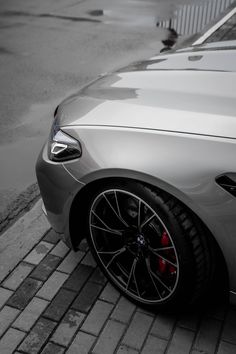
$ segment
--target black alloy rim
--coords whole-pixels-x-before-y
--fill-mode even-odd
[[[106,271],[117,286],[123,290],[126,294],[143,303],[157,303],[162,302],[171,296],[175,290],[178,282],[179,274],[179,265],[177,253],[174,243],[168,230],[164,223],[155,211],[143,200],[137,196],[125,190],[117,189],[109,189],[99,194],[95,199],[90,210],[89,222],[91,239],[94,249],[99,259]]]

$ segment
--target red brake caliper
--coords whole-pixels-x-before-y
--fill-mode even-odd
[[[158,262],[160,274],[161,272],[162,274],[168,271],[170,274],[176,271],[175,267],[170,264],[163,259],[164,258],[159,257]],[[163,247],[167,247],[170,246],[171,242],[169,237],[166,231],[165,230],[162,234],[161,239],[161,244]],[[171,250],[166,250],[165,252],[168,256],[169,252],[169,251],[173,251]]]

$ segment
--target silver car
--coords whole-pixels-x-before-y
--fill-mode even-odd
[[[223,24],[235,17],[235,9],[228,17],[195,41],[191,46],[183,47],[103,76],[57,106],[49,139],[39,156],[36,169],[45,211],[52,226],[75,251],[83,238],[87,237],[90,248],[99,266],[113,285],[132,301],[151,308],[168,309],[195,304],[213,292],[219,292],[224,279],[224,285],[230,293],[232,301],[236,301],[236,96],[236,42],[231,39],[215,41]]]

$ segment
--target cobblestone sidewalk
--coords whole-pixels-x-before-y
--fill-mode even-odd
[[[203,314],[198,313],[186,314],[181,316],[161,315],[146,312],[136,307],[124,298],[112,287],[108,283],[98,269],[88,250],[86,242],[81,243],[79,252],[75,253],[69,250],[53,231],[49,230],[42,238],[38,244],[29,252],[0,284],[0,354],[8,353],[79,354],[88,353],[109,354],[114,353],[123,354],[127,353],[134,354],[138,353],[147,354],[157,353],[178,354],[190,353],[195,354],[205,353],[236,354],[236,309],[224,304],[221,307]]]

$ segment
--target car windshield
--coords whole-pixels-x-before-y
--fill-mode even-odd
[[[219,28],[210,36],[207,38],[206,43],[219,42],[224,41],[228,41],[235,40],[236,36],[236,12],[234,15]]]

